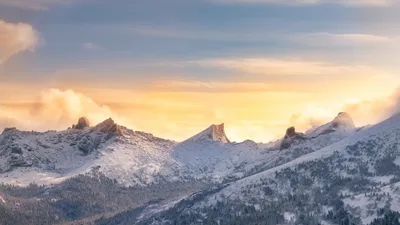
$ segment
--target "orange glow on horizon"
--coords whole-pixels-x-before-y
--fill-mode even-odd
[[[282,137],[288,126],[295,125],[299,131],[303,131],[314,125],[315,121],[319,123],[328,122],[341,110],[346,109],[352,114],[357,125],[376,122],[376,116],[366,113],[365,108],[374,112],[383,114],[381,106],[390,103],[379,101],[375,103],[375,99],[381,99],[392,94],[397,84],[379,84],[379,80],[365,79],[362,86],[359,80],[352,80],[345,83],[338,82],[325,86],[318,87],[317,85],[299,84],[297,88],[289,88],[283,84],[274,86],[275,91],[260,90],[262,84],[251,84],[246,83],[232,85],[228,83],[214,84],[219,91],[212,92],[190,91],[179,89],[173,90],[174,85],[169,85],[168,89],[162,88],[158,89],[154,86],[148,90],[139,89],[135,91],[128,89],[91,89],[76,85],[76,89],[67,92],[58,90],[51,92],[45,90],[37,97],[40,91],[33,87],[25,92],[11,96],[3,95],[1,102],[13,102],[13,104],[0,104],[0,120],[5,114],[14,116],[16,121],[19,117],[26,118],[29,123],[20,122],[16,125],[24,129],[36,129],[40,130],[55,129],[64,129],[71,125],[80,116],[88,116],[92,123],[97,123],[109,116],[114,118],[117,122],[133,129],[152,133],[157,136],[181,141],[199,132],[212,124],[225,123],[227,135],[234,141],[241,141],[247,139],[265,142]],[[31,104],[38,101],[42,104],[40,110],[32,110]],[[374,100],[370,102],[364,103],[363,100]],[[185,84],[179,83],[180,88]],[[354,99],[361,99],[357,103]],[[363,103],[362,108],[358,103]],[[18,89],[17,85],[12,87]]]

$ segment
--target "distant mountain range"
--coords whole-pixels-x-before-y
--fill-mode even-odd
[[[171,181],[193,179],[204,179],[211,182],[224,180],[233,177],[238,177],[248,176],[255,167],[270,167],[289,161],[296,156],[278,150],[302,148],[294,154],[299,155],[311,152],[351,135],[356,129],[349,115],[343,113],[327,124],[309,131],[305,134],[297,133],[290,128],[284,138],[275,142],[267,144],[256,143],[250,140],[240,143],[231,143],[225,133],[224,124],[212,125],[203,131],[180,143],[156,137],[147,133],[133,131],[117,124],[110,118],[91,128],[87,119],[83,117],[72,128],[62,131],[34,132],[20,131],[15,128],[6,128],[0,136],[0,180],[20,185],[27,185],[32,182],[39,184],[47,184],[58,183],[79,174],[85,174],[96,168],[107,176],[126,185],[146,185],[163,181]]]
[[[41,217],[45,224],[73,222],[88,224],[305,224],[382,224],[391,219],[396,219],[400,210],[400,130],[400,114],[377,125],[359,128],[355,126],[351,116],[346,113],[340,113],[331,122],[302,133],[297,132],[294,127],[288,128],[282,139],[269,143],[259,143],[249,140],[239,143],[231,142],[225,133],[224,124],[211,126],[183,142],[177,142],[156,137],[147,133],[129,130],[110,119],[92,127],[86,118],[80,118],[77,124],[64,131],[32,132],[20,131],[15,128],[6,128],[0,136],[0,182],[4,183],[0,190],[0,214],[7,218],[23,218],[16,221],[23,225],[34,214],[38,214],[32,224],[41,224],[36,219]],[[55,217],[43,215],[34,210],[34,201],[42,207],[53,213]],[[28,185],[34,183],[44,186]]]

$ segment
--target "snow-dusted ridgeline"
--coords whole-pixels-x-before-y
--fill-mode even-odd
[[[125,185],[145,185],[160,182],[186,181],[193,179],[199,179],[215,182],[239,179],[260,171],[285,163],[304,154],[318,150],[355,133],[355,128],[351,121],[338,126],[334,125],[338,119],[323,126],[319,130],[330,132],[318,132],[312,131],[305,134],[305,139],[291,141],[291,145],[284,151],[280,151],[279,147],[284,139],[268,144],[256,143],[250,140],[239,143],[230,142],[225,133],[224,125],[213,125],[196,135],[180,143],[155,137],[148,133],[133,131],[116,124],[112,119],[108,119],[98,125],[91,127],[86,119],[81,118],[76,125],[64,131],[32,132],[20,131],[14,128],[6,129],[0,136],[0,182],[24,185],[34,182],[40,184],[49,184],[58,183],[68,178],[87,173],[95,169]]]

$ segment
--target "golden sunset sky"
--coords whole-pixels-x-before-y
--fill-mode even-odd
[[[12,126],[28,130],[66,129],[83,116],[88,117],[93,125],[111,117],[120,124],[136,130],[148,132],[160,137],[181,141],[216,123],[225,123],[227,135],[234,141],[249,139],[266,142],[282,137],[288,127],[294,125],[300,132],[332,120],[341,110],[350,113],[358,126],[379,122],[397,111],[400,77],[400,55],[398,2],[394,1],[286,1],[259,0],[255,1],[227,0],[188,2],[173,0],[168,4],[155,1],[121,1],[116,5],[110,1],[0,0],[0,129]]]

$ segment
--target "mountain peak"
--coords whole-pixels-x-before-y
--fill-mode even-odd
[[[99,127],[110,126],[116,123],[114,121],[111,117],[107,119],[97,125],[96,127]]]
[[[292,137],[296,135],[296,130],[294,126],[291,127],[286,130],[286,135],[284,136],[291,137]]]
[[[83,117],[79,118],[79,119],[77,124],[72,126],[73,129],[83,129],[89,127],[90,127],[90,123],[88,119],[89,118]]]
[[[112,118],[108,118],[108,119],[100,123],[94,127],[94,129],[100,132],[105,133],[111,134],[119,136],[122,136],[122,132],[119,125],[116,124]]]
[[[348,113],[344,112],[340,112],[332,121],[328,123],[318,127],[312,129],[307,131],[306,134],[311,137],[316,137],[318,136],[327,134],[338,131],[348,131],[355,130],[356,127],[351,117]]]
[[[194,141],[206,139],[211,140],[218,142],[225,143],[230,143],[230,142],[225,133],[224,124],[223,122],[222,124],[216,125],[214,124],[209,127],[203,131],[196,135],[191,138],[187,139]]]
[[[3,132],[1,133],[4,134],[8,132],[15,131],[17,131],[17,128],[15,127],[10,127],[8,128],[4,128]]]
[[[302,133],[296,132],[296,131],[295,127],[292,126],[286,130],[286,133],[281,143],[280,150],[281,148],[281,150],[290,148],[292,144],[298,141],[305,140],[307,139],[305,135]]]
[[[334,119],[332,122],[332,126],[335,128],[341,127],[343,126],[349,128],[354,128],[356,127],[353,121],[353,120],[349,114],[345,112],[340,112]]]
[[[223,122],[222,124],[218,125],[214,125],[214,123],[211,127],[211,133],[210,138],[215,141],[218,141],[224,143],[230,143],[230,142],[225,133],[224,124]]]

